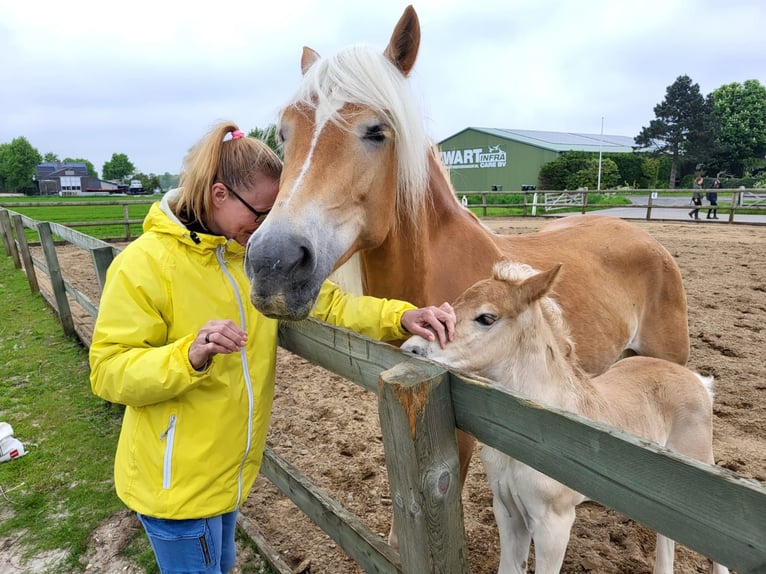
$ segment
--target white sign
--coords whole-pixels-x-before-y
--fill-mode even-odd
[[[486,151],[482,148],[469,148],[454,150],[446,150],[441,152],[443,161],[449,169],[495,168],[507,167],[507,153],[501,149],[500,145],[492,146]]]

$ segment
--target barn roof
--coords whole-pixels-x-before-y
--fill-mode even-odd
[[[497,137],[531,145],[557,152],[571,151],[602,152],[632,152],[636,145],[632,137],[616,135],[598,134],[511,129],[470,127],[463,131],[472,130],[487,133]]]

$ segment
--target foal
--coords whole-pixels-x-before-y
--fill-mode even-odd
[[[457,319],[455,340],[444,349],[417,336],[410,338],[401,348],[455,368],[490,379],[511,390],[548,404],[624,430],[701,461],[713,464],[712,441],[712,377],[706,378],[672,362],[639,356],[621,360],[600,376],[591,378],[579,367],[573,343],[558,304],[548,295],[561,269],[561,264],[541,274],[527,265],[505,261],[495,264],[492,278],[477,282],[460,296],[454,304]],[[530,542],[535,541],[536,574],[560,572],[575,516],[575,507],[586,499],[583,495],[495,449],[485,446],[481,456],[493,493],[493,508],[500,535],[501,553],[498,573],[526,573]],[[658,533],[654,573],[673,573],[674,542]],[[714,574],[728,573],[727,568],[714,563]]]

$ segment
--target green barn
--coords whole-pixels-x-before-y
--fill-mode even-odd
[[[581,151],[599,153],[632,153],[634,144],[633,138],[624,136],[559,132],[469,127],[441,141],[439,146],[443,160],[450,171],[453,187],[459,192],[499,190],[506,191],[518,191],[527,186],[536,186],[541,165],[556,159],[560,153],[567,151]]]

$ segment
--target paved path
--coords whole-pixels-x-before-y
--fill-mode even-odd
[[[679,199],[671,197],[665,198],[654,198],[651,213],[651,221],[671,220],[684,221],[695,221],[688,216],[692,206],[679,203]],[[608,215],[625,219],[637,219],[646,220],[647,211],[646,202],[646,196],[629,197],[637,205],[631,206],[617,207],[594,211],[589,211],[589,213]],[[700,223],[729,223],[729,208],[732,201],[729,197],[719,198],[718,213],[719,220],[706,220],[708,206],[705,201],[700,208]],[[736,214],[732,223],[760,224],[766,225],[766,215]]]

